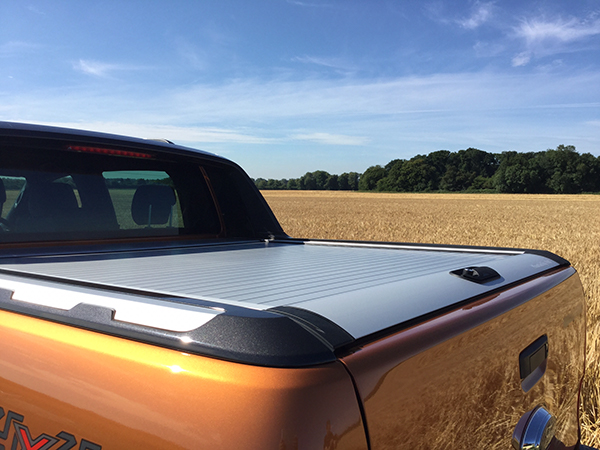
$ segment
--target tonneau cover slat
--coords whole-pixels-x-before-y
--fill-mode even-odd
[[[261,310],[284,306],[302,308],[321,315],[338,324],[356,338],[363,336],[516,282],[558,265],[555,261],[533,254],[457,249],[440,250],[421,246],[414,249],[401,246],[355,245],[329,245],[293,242],[288,243],[267,241],[216,246],[199,246],[192,248],[60,256],[19,257],[0,261],[0,269],[66,281],[100,285],[112,288],[144,291],[171,297],[186,297]],[[449,274],[453,270],[474,266],[489,266],[496,270],[502,277],[484,284],[473,283]]]

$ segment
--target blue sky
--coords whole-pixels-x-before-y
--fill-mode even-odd
[[[574,144],[579,152],[600,155],[600,1],[430,1],[342,0],[52,1],[2,0],[0,7],[0,120],[50,124],[144,137],[160,137],[225,156],[241,164],[252,177],[292,178],[314,170],[363,172],[367,167],[442,149],[454,151],[474,147],[491,152],[544,150],[562,144]]]

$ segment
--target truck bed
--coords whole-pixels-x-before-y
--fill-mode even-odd
[[[255,314],[251,311],[290,314],[311,322],[315,318],[331,324],[344,342],[364,338],[386,329],[511,286],[564,264],[560,259],[549,254],[516,250],[331,241],[284,240],[183,246],[178,248],[110,251],[92,253],[4,257],[0,261],[0,275],[6,278],[1,285],[14,291],[10,299],[21,306],[68,312],[81,305],[100,307],[114,311],[113,323],[141,326],[139,338],[150,328],[177,333],[199,330],[219,315],[233,311],[237,317]],[[470,267],[490,267],[500,276],[480,284],[460,277],[451,272]],[[15,276],[30,278],[21,285]],[[44,289],[42,294],[32,286]],[[94,313],[87,312],[93,322]]]

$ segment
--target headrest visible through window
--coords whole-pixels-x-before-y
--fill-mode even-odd
[[[174,191],[170,186],[155,184],[138,186],[133,198],[131,208],[132,217],[135,223],[139,225],[158,225],[165,224],[169,221],[171,214],[173,205],[177,202]]]

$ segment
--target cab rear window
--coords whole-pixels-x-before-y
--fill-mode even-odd
[[[201,159],[153,152],[126,151],[79,145],[37,146],[28,141],[26,145],[0,145],[0,243],[89,240],[190,237],[208,239],[254,236],[252,220],[239,191],[239,175],[232,174],[232,167]],[[219,200],[226,201],[228,205],[222,205]]]

